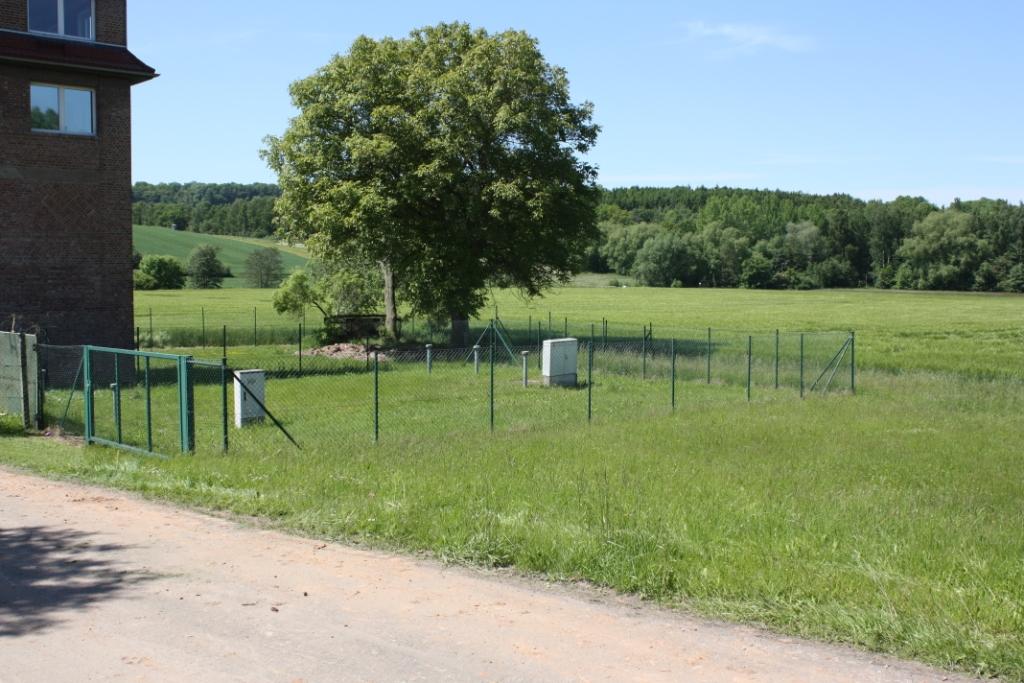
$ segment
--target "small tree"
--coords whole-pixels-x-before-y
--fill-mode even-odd
[[[252,251],[246,259],[244,273],[247,280],[254,288],[266,288],[275,287],[280,284],[284,276],[284,266],[280,252],[275,248],[266,248]]]
[[[189,283],[192,288],[203,289],[221,288],[225,267],[217,255],[218,249],[209,245],[199,245],[191,252],[188,262]]]
[[[313,261],[309,269],[294,271],[280,286],[273,296],[273,307],[280,314],[300,316],[307,305],[317,309],[324,317],[372,312],[382,303],[382,288],[380,271],[373,267],[361,267],[357,264],[335,261],[327,262]]]
[[[180,289],[184,287],[186,276],[186,271],[179,261],[172,256],[156,255],[148,255],[142,258],[138,272],[145,277],[139,277],[136,281],[140,289],[148,288],[155,289]]]

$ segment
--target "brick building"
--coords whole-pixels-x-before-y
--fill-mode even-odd
[[[130,86],[156,77],[154,70],[137,59],[127,48],[126,0],[0,0],[0,329],[38,330],[45,341],[55,344],[92,344],[131,348],[133,341]]]

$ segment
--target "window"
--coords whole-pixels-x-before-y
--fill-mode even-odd
[[[40,84],[31,84],[31,114],[32,130],[37,131],[55,132],[82,135],[91,135],[95,133],[94,96],[93,90]]]
[[[54,34],[79,39],[94,40],[94,0],[28,0],[29,31]]]

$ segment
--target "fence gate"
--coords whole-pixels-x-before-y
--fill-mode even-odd
[[[41,427],[40,392],[38,350],[36,335],[0,332],[0,414],[19,415],[24,428],[28,429],[33,426]]]
[[[87,443],[104,445],[147,454],[165,455],[178,451],[185,453],[193,452],[196,447],[196,428],[194,359],[189,356],[91,346],[84,346],[82,358],[84,413],[84,435]],[[226,402],[226,373],[218,371],[215,382],[220,385],[217,394]]]

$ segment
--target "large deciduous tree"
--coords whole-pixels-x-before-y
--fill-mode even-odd
[[[404,39],[357,39],[346,54],[337,56],[313,75],[292,85],[291,96],[299,112],[281,137],[267,137],[264,157],[279,177],[282,193],[276,207],[282,230],[293,239],[303,240],[321,257],[333,254],[379,264],[383,275],[388,332],[396,334],[397,290],[416,312],[463,321],[482,308],[488,286],[512,287],[532,296],[569,276],[596,232],[596,170],[580,158],[594,145],[599,129],[592,122],[592,105],[571,103],[565,71],[546,62],[535,40],[519,30],[493,34],[458,23],[418,29]]]

